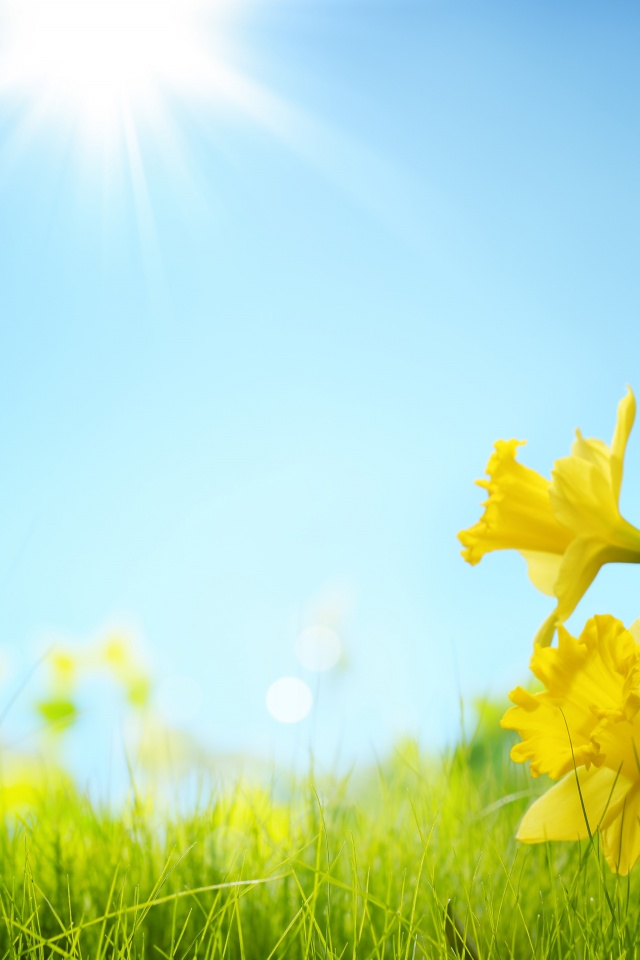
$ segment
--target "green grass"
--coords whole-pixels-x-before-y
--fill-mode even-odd
[[[266,790],[244,783],[210,796],[195,812],[171,816],[139,798],[117,814],[94,807],[69,784],[50,788],[24,814],[7,813],[0,834],[0,958],[196,958],[345,958],[497,958],[630,958],[640,954],[640,875],[623,879],[609,875],[595,844],[520,846],[512,839],[520,816],[536,791],[543,789],[508,759],[508,739],[490,713],[482,736],[438,759],[423,756],[409,743],[377,767],[340,780],[309,775],[295,782],[277,776]]]

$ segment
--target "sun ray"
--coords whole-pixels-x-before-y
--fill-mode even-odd
[[[169,292],[166,286],[161,249],[147,183],[147,179],[134,120],[130,113],[125,110],[123,116],[124,137],[126,153],[133,194],[137,227],[141,250],[143,266],[146,274],[147,287],[155,301],[155,315],[162,315],[170,304]]]
[[[217,78],[218,62],[224,55],[222,21],[228,13],[226,4],[218,0],[55,0],[0,0],[0,95],[16,95],[37,103],[44,120],[68,126],[84,138],[103,144],[122,136],[124,114],[156,123],[161,122],[167,94],[217,96],[224,99],[225,72],[222,64]]]
[[[180,117],[184,109],[209,126],[213,113],[224,123],[236,116],[249,120],[329,180],[359,206],[395,232],[412,236],[417,233],[410,180],[358,141],[310,115],[235,66],[229,39],[254,0],[54,0],[0,0],[0,102],[14,118],[8,126],[0,156],[0,170],[6,176],[19,162],[32,141],[48,139],[52,158],[70,157],[84,178],[115,179],[126,170],[131,184],[149,280],[161,276],[159,240],[152,216],[152,199],[144,168],[152,151],[156,162],[173,165],[174,179],[193,188],[193,178],[182,140]]]

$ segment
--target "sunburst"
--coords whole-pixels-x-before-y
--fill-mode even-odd
[[[0,96],[19,96],[37,124],[49,122],[68,127],[86,140],[110,143],[122,136],[131,123],[157,124],[167,120],[169,99],[184,96],[238,102],[240,92],[246,95],[248,79],[234,71],[225,58],[222,27],[229,21],[231,5],[225,0],[0,0]],[[235,12],[247,3],[234,3]]]

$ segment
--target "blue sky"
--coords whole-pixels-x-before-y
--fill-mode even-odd
[[[0,84],[0,423],[3,453],[0,561],[0,641],[21,674],[53,637],[84,644],[110,624],[129,624],[139,633],[160,679],[177,672],[199,684],[203,702],[190,727],[220,751],[246,750],[290,760],[311,746],[324,763],[383,751],[405,732],[437,745],[458,729],[458,695],[502,694],[526,676],[531,638],[550,606],[528,583],[520,557],[494,554],[473,571],[462,562],[455,533],[479,516],[480,491],[473,487],[498,436],[530,440],[522,458],[544,473],[568,450],[574,429],[609,440],[626,383],[640,391],[638,318],[640,18],[634,4],[306,0],[249,3],[224,29],[229,62],[264,95],[253,113],[223,101],[166,90],[163,126],[136,116],[136,148],[116,140],[108,157],[72,134],[69,120],[48,112],[40,91]],[[317,705],[301,725],[281,727],[265,712],[265,689],[279,676],[295,675],[317,685],[293,655],[298,631],[336,608],[346,664],[323,677]],[[577,630],[592,612],[612,612],[629,621],[639,615],[637,569],[605,568],[571,622]],[[628,519],[640,522],[640,438],[632,435],[622,504]]]

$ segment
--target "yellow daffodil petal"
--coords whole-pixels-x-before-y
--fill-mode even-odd
[[[550,499],[555,516],[561,523],[574,532],[575,538],[566,551],[556,580],[554,592],[558,599],[558,605],[551,618],[546,621],[535,641],[541,642],[553,635],[553,622],[560,623],[568,618],[604,564],[612,562],[640,563],[640,532],[620,515],[618,505],[625,449],[635,416],[635,398],[630,390],[619,404],[617,422],[611,449],[600,440],[584,439],[578,430],[571,456],[557,460],[552,473]]]
[[[606,474],[591,462],[583,458],[571,455],[557,460],[552,471],[552,481],[550,489],[550,499],[554,514],[560,522],[574,532],[577,537],[596,538],[608,542],[618,534],[618,528],[621,524],[621,519],[611,483],[609,470]]]
[[[610,822],[606,829],[602,830],[602,849],[606,861],[612,871],[624,876],[630,871],[640,856],[640,784],[634,784],[627,794],[617,816],[613,818],[609,818]]]
[[[519,550],[527,564],[529,578],[537,589],[550,596],[555,596],[555,587],[562,561],[562,555],[544,552]]]
[[[597,616],[588,621],[579,638],[574,638],[560,625],[557,648],[536,646],[530,668],[546,689],[534,695],[518,687],[509,695],[514,705],[502,718],[502,727],[519,731],[523,741],[512,748],[512,758],[518,762],[530,761],[531,774],[547,773],[553,778],[563,778],[527,810],[516,837],[526,843],[579,839],[588,835],[585,812],[591,833],[601,832],[604,857],[612,870],[625,875],[640,857],[640,645],[620,621],[610,616]]]
[[[556,608],[543,624],[535,637],[534,646],[548,646],[552,641],[555,629],[571,615],[593,581],[604,563],[627,560],[628,554],[597,539],[576,539],[568,548],[561,560],[554,587],[554,592],[558,600]],[[640,553],[637,561],[640,562]]]
[[[548,646],[552,641],[556,627],[565,621],[571,615],[604,564],[612,562],[625,562],[640,563],[640,552],[636,553],[606,543],[596,538],[590,539],[577,539],[570,545],[560,563],[554,589],[558,602],[555,609],[544,622],[534,638],[534,646]]]
[[[519,841],[531,844],[549,841],[572,841],[586,839],[590,834],[594,835],[610,810],[617,810],[630,789],[630,783],[609,769],[592,767],[589,771],[581,768],[568,774],[541,797],[527,810],[515,836]]]
[[[458,535],[464,547],[462,555],[470,564],[477,564],[487,551],[516,548],[526,559],[531,580],[538,589],[557,598],[557,607],[547,618],[536,635],[535,643],[544,646],[551,644],[556,627],[569,617],[603,565],[612,562],[640,563],[640,531],[620,516],[619,499],[625,450],[635,416],[635,399],[630,389],[619,405],[613,440],[610,446],[601,440],[584,438],[578,430],[570,456],[556,460],[550,481],[516,461],[517,441],[499,441],[487,467],[489,480],[477,482],[490,492],[480,522]]]
[[[611,447],[611,477],[616,503],[619,501],[623,470],[623,466],[627,443],[634,423],[636,412],[636,403],[632,390],[628,387],[628,393],[618,404],[617,420]]]
[[[588,708],[568,710],[570,717],[548,693],[533,695],[519,687],[510,693],[510,698],[515,705],[506,713],[501,722],[501,726],[506,729],[517,730],[523,739],[511,749],[511,758],[516,762],[530,761],[530,772],[533,777],[546,773],[556,780],[571,770],[575,764],[590,764],[599,762],[599,746],[591,741],[590,734],[595,724]]]
[[[550,482],[536,472],[516,461],[517,447],[523,444],[515,440],[497,442],[486,469],[489,479],[476,482],[490,493],[483,515],[478,523],[457,535],[464,547],[462,555],[472,565],[478,563],[485,554],[494,550],[511,548],[523,551],[563,554],[572,538],[571,532],[559,524],[553,513],[549,496]]]
[[[560,626],[557,648],[536,646],[530,665],[532,672],[547,687],[544,692],[533,695],[519,687],[509,695],[514,705],[501,720],[503,728],[519,731],[523,741],[513,747],[510,757],[517,762],[531,761],[531,776],[547,773],[556,780],[571,770],[575,765],[601,766],[609,756],[609,765],[617,770],[622,762],[626,776],[634,767],[631,737],[620,728],[606,729],[624,720],[631,722],[640,709],[640,696],[636,693],[640,680],[640,647],[621,622],[610,616],[599,616],[589,621],[579,639],[574,638]]]
[[[557,648],[536,648],[530,662],[530,667],[535,676],[545,685],[549,694],[559,702],[583,704],[590,709],[592,704],[597,704],[598,710],[614,710],[619,709],[626,694],[625,683],[627,678],[635,680],[640,662],[640,648],[622,622],[609,615],[600,615],[592,618],[587,622],[579,638],[573,638],[565,628],[559,627]]]
[[[555,594],[559,601],[555,612],[558,622],[562,622],[569,617],[595,578],[603,564],[612,561],[618,554],[615,549],[598,539],[579,538],[573,541],[563,557],[555,587]]]
[[[619,404],[617,422],[611,447],[596,439],[584,439],[579,430],[570,456],[556,461],[552,474],[550,497],[554,514],[560,522],[572,530],[580,538],[597,538],[608,544],[640,554],[640,532],[620,516],[619,499],[625,449],[635,416],[635,400],[631,390]]]
[[[571,457],[588,461],[601,472],[606,473],[609,471],[611,452],[609,447],[604,441],[593,438],[584,438],[580,430],[576,429],[576,438],[571,449]]]
[[[555,632],[560,622],[558,619],[554,610],[544,622],[538,630],[534,638],[534,649],[537,647],[547,647],[552,643]]]

